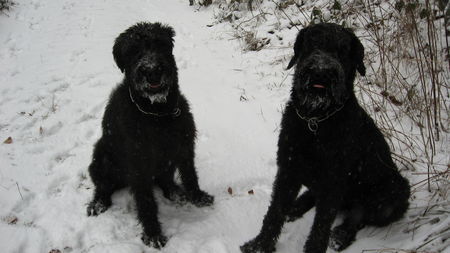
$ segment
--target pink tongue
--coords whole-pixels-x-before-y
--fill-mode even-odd
[[[321,89],[325,88],[325,86],[320,84],[314,84],[313,87],[317,88],[321,88]]]
[[[159,88],[160,86],[160,84],[150,84],[150,88]]]

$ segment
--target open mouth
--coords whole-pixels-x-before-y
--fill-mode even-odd
[[[161,88],[161,84],[159,83],[151,83],[153,84],[149,84],[149,88],[152,89],[157,89]]]
[[[144,74],[143,78],[143,82],[146,88],[151,91],[157,91],[165,87],[162,81],[163,77],[163,76],[162,72],[158,71],[154,71],[152,72],[148,72]]]
[[[315,74],[311,76],[307,76],[307,78],[305,81],[305,88],[311,89],[314,90],[326,90],[330,85],[330,81],[320,75],[316,74]]]
[[[316,83],[312,84],[313,89],[314,88],[321,89],[325,89],[325,85],[319,83]]]
[[[142,86],[142,90],[150,94],[157,94],[165,91],[167,86],[162,83],[158,82],[153,82],[151,83],[147,82]]]

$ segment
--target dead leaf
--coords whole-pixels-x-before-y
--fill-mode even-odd
[[[248,194],[253,195],[254,194],[254,190],[252,190],[254,189],[250,190],[249,189]]]
[[[228,187],[228,192],[231,196],[233,193],[233,191],[231,187]]]
[[[39,129],[40,136],[41,135],[43,135],[44,131],[42,127],[42,125]]]
[[[389,99],[394,105],[399,106],[404,105],[402,104],[404,103],[399,100],[394,96],[390,96],[388,97]]]
[[[8,216],[10,217],[6,217],[6,221],[9,225],[13,225],[17,223],[18,222],[18,218],[15,216]]]
[[[50,253],[60,253],[62,252],[58,249],[52,249],[52,250],[48,252]]]
[[[12,137],[8,137],[3,143],[5,144],[9,144],[13,143],[13,141]]]

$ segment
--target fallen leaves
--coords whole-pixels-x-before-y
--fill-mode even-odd
[[[380,94],[386,98],[393,104],[397,106],[399,106],[403,105],[403,102],[399,100],[393,95],[389,94],[390,93],[386,91],[382,91]]]
[[[230,187],[229,186],[227,190],[228,194],[233,195],[233,189]],[[250,190],[249,190],[246,192],[250,195],[254,195],[254,190],[252,189]]]
[[[3,219],[8,225],[13,225],[17,224],[18,220],[19,219],[15,216],[8,216]]]
[[[12,144],[13,142],[13,141],[12,137],[9,137],[2,143],[7,144]]]

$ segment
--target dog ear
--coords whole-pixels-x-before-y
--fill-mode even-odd
[[[303,39],[306,29],[308,28],[304,28],[298,33],[294,46],[294,55],[291,59],[287,67],[287,69],[289,69],[293,67],[297,62],[300,53],[304,38]]]
[[[351,29],[345,29],[351,34],[352,38],[352,49],[354,53],[354,57],[353,59],[356,65],[356,68],[360,75],[365,76],[366,70],[364,63],[364,47],[361,42]]]
[[[364,47],[358,38],[355,35],[355,37],[356,43],[355,41],[356,47],[355,45],[356,50],[356,54],[357,70],[360,74],[360,75],[365,76],[366,72],[366,70],[363,59],[364,59]]]
[[[161,28],[161,35],[163,35],[170,39],[173,43],[174,39],[173,39],[175,36],[175,32],[173,28],[167,25],[163,25],[159,23],[157,23]]]
[[[113,48],[113,56],[116,63],[118,67],[121,70],[122,74],[125,70],[127,64],[127,60],[130,56],[130,52],[132,47],[133,47],[132,42],[133,44],[133,35],[126,31],[129,31],[127,30],[119,35],[116,39]]]

